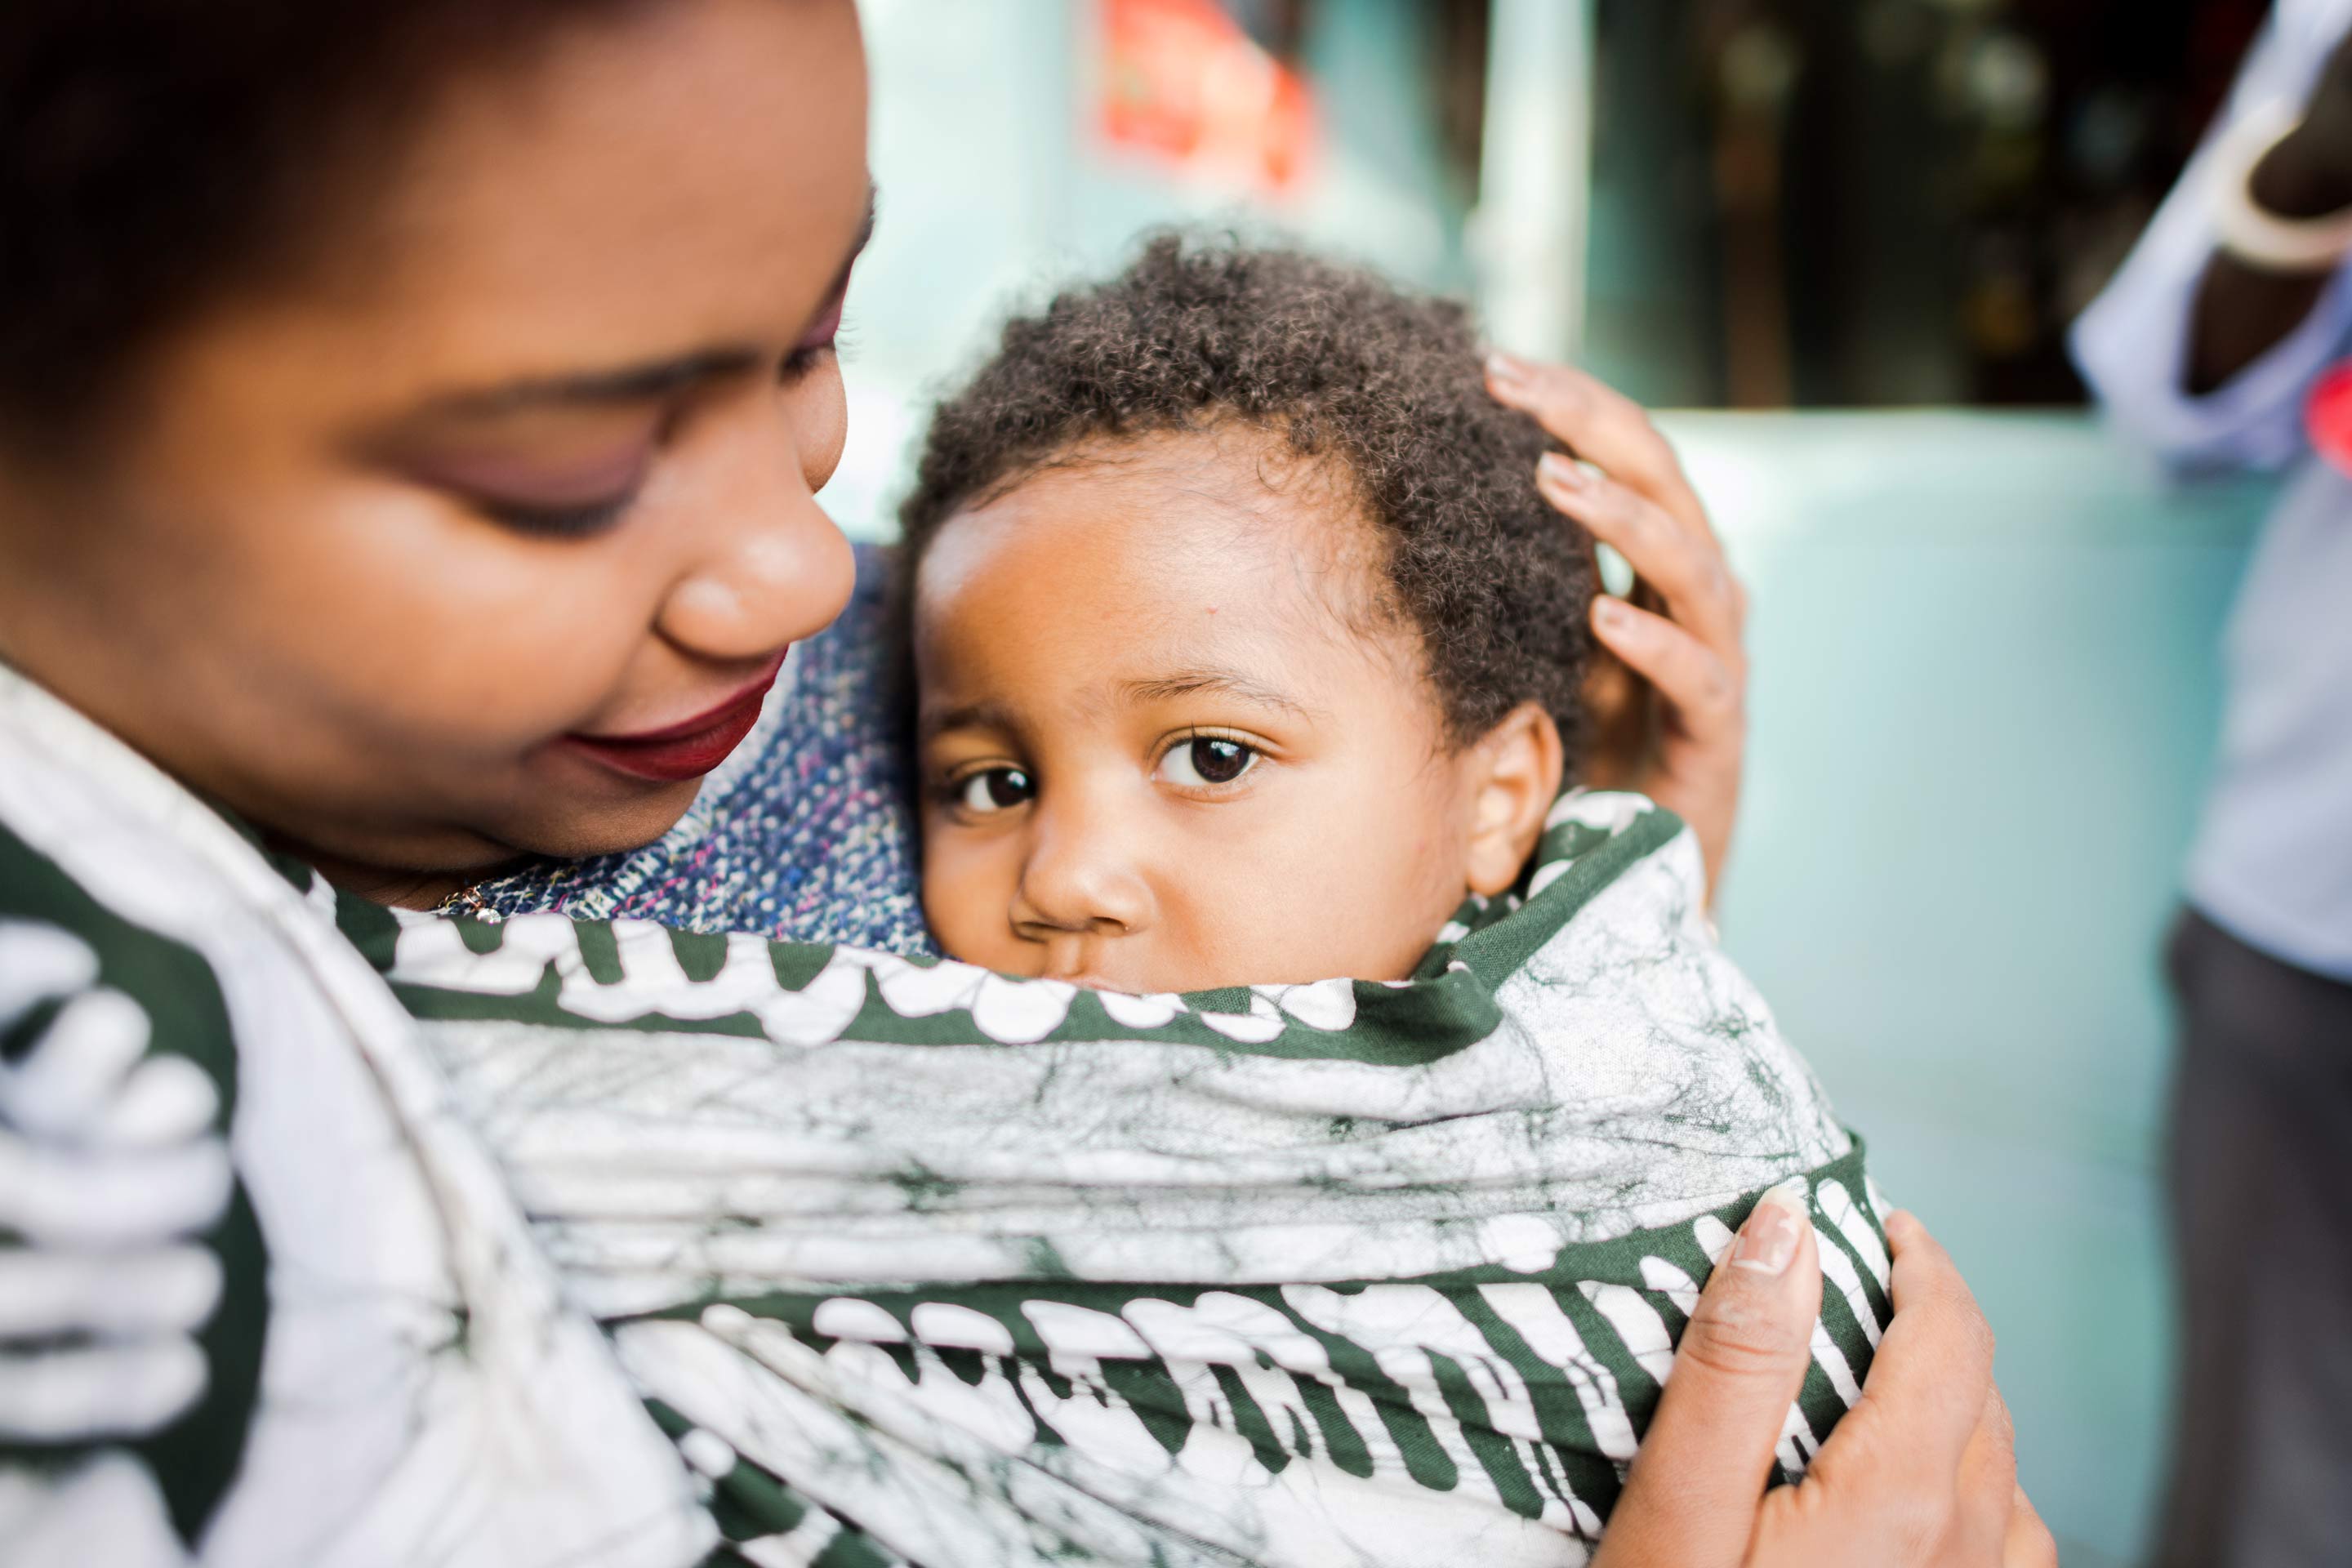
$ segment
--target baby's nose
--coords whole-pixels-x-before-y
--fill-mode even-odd
[[[1080,824],[1053,825],[1039,834],[1015,889],[1010,916],[1014,928],[1024,939],[1049,944],[1074,938],[1103,940],[1134,935],[1150,927],[1156,909],[1148,879],[1120,848],[1121,835]]]

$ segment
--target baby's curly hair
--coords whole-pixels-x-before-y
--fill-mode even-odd
[[[1334,466],[1381,536],[1390,605],[1417,632],[1453,745],[1471,744],[1523,700],[1539,701],[1559,725],[1574,777],[1583,721],[1580,692],[1590,648],[1587,618],[1596,574],[1587,537],[1542,500],[1534,483],[1537,460],[1552,444],[1532,418],[1496,403],[1484,385],[1480,348],[1466,310],[1451,302],[1407,294],[1371,274],[1293,251],[1164,233],[1116,279],[1061,292],[1042,312],[1011,321],[993,358],[935,414],[902,520],[902,574],[908,585],[940,527],[959,510],[1004,491],[1081,445],[1237,422],[1263,430],[1307,461]]]

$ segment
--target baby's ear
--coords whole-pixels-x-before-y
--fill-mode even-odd
[[[1540,705],[1530,700],[1516,708],[1472,747],[1470,785],[1473,814],[1466,879],[1472,891],[1492,898],[1514,886],[1536,846],[1562,781],[1565,753],[1554,718]]]

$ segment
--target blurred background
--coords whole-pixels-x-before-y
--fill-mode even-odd
[[[1748,800],[1723,901],[1723,932],[1871,1146],[1882,1184],[1926,1216],[1959,1258],[1996,1325],[2024,1480],[2075,1568],[2136,1563],[2146,1551],[2171,1370],[2158,1148],[2169,1041],[2158,957],[2217,721],[2217,633],[2266,496],[2251,481],[2176,488],[2099,433],[2063,350],[2064,327],[2106,280],[2191,151],[2267,7],[2259,0],[863,0],[874,70],[873,153],[883,221],[851,291],[845,341],[853,445],[826,499],[853,534],[886,538],[929,395],[978,361],[1006,310],[1122,261],[1141,227],[1185,219],[1301,239],[1475,302],[1496,342],[1526,353],[1575,359],[1662,410],[1753,595],[1752,750]]]

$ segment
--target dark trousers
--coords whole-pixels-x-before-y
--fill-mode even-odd
[[[2157,1561],[2167,1568],[2305,1568],[2352,1564],[2352,986],[2281,963],[2244,944],[2189,910],[2176,925],[2168,957],[2181,1016],[2179,1057],[2172,1096],[2168,1177],[2183,1323],[2180,1391]]]

